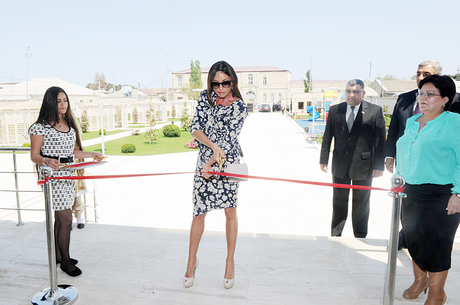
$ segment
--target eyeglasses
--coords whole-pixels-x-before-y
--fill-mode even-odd
[[[349,94],[353,93],[355,95],[359,94],[364,91],[358,91],[354,90],[356,91],[345,90],[345,93],[348,94]]]
[[[231,85],[231,80],[226,80],[228,81],[224,81],[220,83],[218,82],[212,82],[211,84],[213,89],[218,89],[221,84],[223,88],[229,88]]]
[[[416,93],[416,96],[419,97],[433,98],[435,96],[441,96],[440,94],[436,94],[431,92],[422,92],[420,91]]]

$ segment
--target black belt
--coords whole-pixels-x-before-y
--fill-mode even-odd
[[[41,154],[42,157],[46,158],[50,158],[55,159],[59,161],[59,163],[65,163],[63,164],[70,163],[74,162],[74,158],[73,156],[65,157],[53,156],[49,156]]]

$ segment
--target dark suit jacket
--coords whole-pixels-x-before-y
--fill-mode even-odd
[[[332,174],[339,178],[344,178],[347,173],[352,180],[365,180],[371,177],[374,169],[379,170],[384,170],[385,125],[382,108],[379,106],[362,101],[351,132],[348,131],[346,117],[347,103],[345,102],[332,106],[330,110],[328,118],[321,148],[320,164],[328,164],[329,155],[332,139],[334,139],[334,145],[332,165]]]
[[[405,128],[407,119],[413,115],[414,104],[416,101],[416,97],[417,89],[401,94],[398,98],[394,108],[393,113],[390,124],[387,138],[385,146],[385,156],[395,158],[396,154],[396,142],[404,133]],[[450,111],[460,113],[460,95],[456,93],[454,100],[450,108]]]

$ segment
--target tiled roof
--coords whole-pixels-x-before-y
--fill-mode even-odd
[[[416,88],[416,81],[414,80],[381,80],[382,83],[387,92],[404,92],[412,90]]]

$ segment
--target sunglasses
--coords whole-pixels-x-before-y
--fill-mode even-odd
[[[231,85],[231,81],[229,80],[227,81],[223,81],[222,83],[216,82],[212,82],[211,84],[213,89],[218,89],[221,84],[223,88],[229,88]]]

